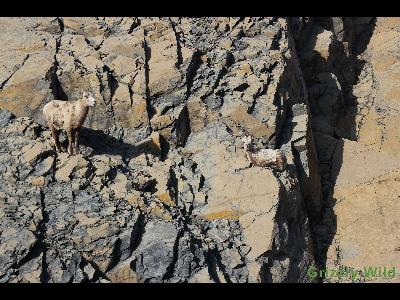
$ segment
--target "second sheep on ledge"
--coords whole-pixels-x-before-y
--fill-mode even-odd
[[[259,149],[254,146],[251,136],[246,136],[241,139],[244,145],[244,149],[249,160],[253,165],[263,167],[267,167],[281,172],[285,170],[287,166],[287,160],[285,155],[283,151],[279,149],[275,150],[276,149]]]

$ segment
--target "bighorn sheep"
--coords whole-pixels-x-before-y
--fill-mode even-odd
[[[268,167],[280,171],[284,171],[287,165],[287,161],[284,153],[281,149],[276,150],[272,149],[256,149],[250,136],[246,136],[241,139],[244,145],[244,149],[246,152],[247,157],[252,164],[258,166],[264,167]]]
[[[75,101],[68,101],[54,100],[46,104],[43,109],[43,115],[52,133],[57,152],[65,151],[61,147],[59,140],[59,134],[58,130],[65,130],[68,138],[68,152],[70,155],[79,153],[79,140],[80,130],[87,116],[89,108],[94,106],[96,102],[91,93],[84,92],[79,100]]]

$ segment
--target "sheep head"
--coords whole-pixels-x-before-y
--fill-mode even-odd
[[[83,99],[82,99],[85,105],[85,106],[90,107],[92,107],[96,105],[96,100],[93,96],[92,93],[84,92],[83,95]]]

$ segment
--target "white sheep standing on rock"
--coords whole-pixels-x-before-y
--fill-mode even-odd
[[[59,134],[58,130],[65,130],[68,138],[68,152],[70,155],[79,153],[79,140],[80,130],[85,121],[90,107],[92,107],[97,103],[91,93],[84,92],[79,100],[75,101],[70,101],[54,100],[46,104],[43,109],[43,115],[52,133],[56,148],[58,152],[64,151],[59,142]]]
[[[256,149],[250,136],[246,136],[241,139],[244,145],[244,149],[249,160],[253,165],[264,167],[268,167],[280,171],[285,171],[287,164],[287,160],[285,155],[283,151],[279,149],[276,150],[272,149]]]

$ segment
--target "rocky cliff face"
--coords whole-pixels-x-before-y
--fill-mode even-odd
[[[304,77],[308,88],[313,134],[318,155],[323,201],[322,217],[312,228],[316,249],[317,259],[321,265],[333,269],[354,269],[359,273],[354,281],[399,281],[398,276],[393,278],[369,277],[364,274],[365,268],[394,268],[398,259],[398,227],[396,219],[398,208],[399,151],[397,145],[399,141],[398,114],[396,99],[398,60],[396,56],[399,25],[399,18],[335,18],[329,19],[294,19],[292,28],[296,35],[296,44]],[[329,282],[352,281],[347,277],[342,278],[324,278]]]
[[[395,87],[388,86],[389,99],[384,108],[377,104],[378,82],[389,76],[385,71],[394,61],[393,55],[383,61],[378,51],[371,38],[376,21],[372,18],[1,18],[0,89],[0,282],[310,282],[319,280],[306,275],[309,266],[354,266],[341,258],[344,252],[341,242],[361,248],[366,241],[358,234],[354,242],[340,238],[353,222],[348,216],[355,204],[353,193],[367,187],[373,176],[379,186],[386,175],[395,187],[397,162],[393,138],[397,131],[385,124],[396,119],[395,107],[388,108]],[[98,100],[98,105],[91,109],[82,132],[81,154],[70,157],[65,153],[55,153],[41,110],[47,102],[56,99],[68,101],[76,99],[83,90],[91,91]],[[283,172],[252,166],[246,158],[240,138],[250,134],[260,146],[283,149],[290,165]],[[347,184],[346,164],[369,164],[360,148],[385,155],[369,167],[380,174],[364,174],[356,184]],[[380,146],[367,128],[373,126],[379,121]],[[350,199],[340,206],[332,204],[339,197]]]

